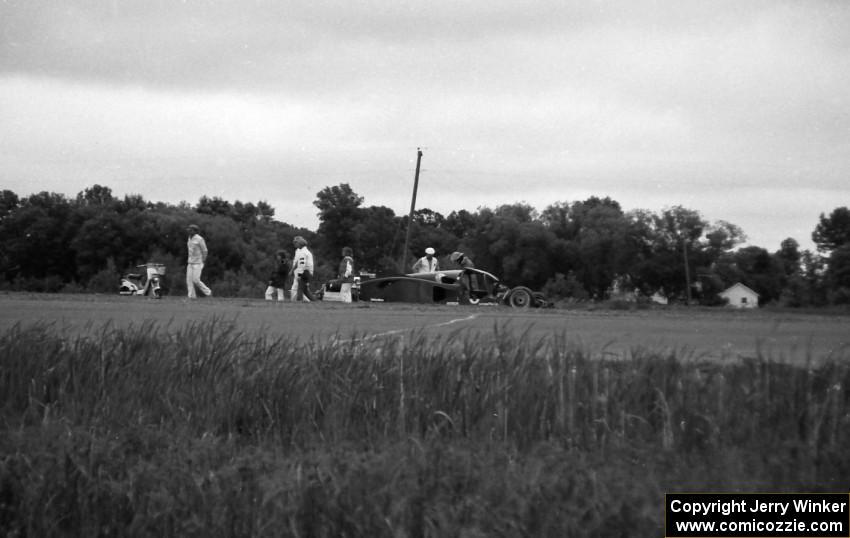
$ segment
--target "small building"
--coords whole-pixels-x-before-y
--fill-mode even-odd
[[[738,308],[758,308],[758,300],[759,294],[750,288],[741,283],[737,283],[718,294],[721,298],[727,299],[728,306]]]

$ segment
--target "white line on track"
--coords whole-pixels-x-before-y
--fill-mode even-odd
[[[338,340],[336,344],[344,344],[361,341],[366,341],[384,337],[391,336],[420,329],[428,329],[446,326],[454,324],[473,320],[477,318],[479,314],[473,314],[466,317],[453,319],[443,322],[418,327],[414,327],[392,330],[365,336],[364,337],[347,339],[343,340]]]

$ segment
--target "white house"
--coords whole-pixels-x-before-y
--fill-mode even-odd
[[[759,294],[741,283],[737,283],[718,294],[720,297],[728,300],[728,306],[739,308],[757,308]]]

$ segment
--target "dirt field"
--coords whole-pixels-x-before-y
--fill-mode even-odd
[[[804,361],[808,357],[819,359],[830,357],[850,358],[850,317],[798,313],[742,312],[719,309],[614,311],[518,310],[494,306],[471,307],[367,303],[317,303],[313,304],[273,303],[257,299],[212,298],[189,302],[183,298],[167,297],[159,301],[145,298],[98,295],[65,295],[0,293],[0,330],[22,323],[51,322],[57,331],[71,335],[89,331],[110,323],[117,327],[136,326],[152,319],[174,329],[188,323],[216,318],[233,323],[247,334],[264,333],[271,337],[293,336],[301,340],[339,338],[344,340],[387,336],[402,337],[414,330],[441,335],[476,333],[486,335],[499,331],[525,332],[534,339],[563,335],[594,355],[623,355],[636,348],[673,349],[679,357],[733,358],[761,354],[776,360]]]

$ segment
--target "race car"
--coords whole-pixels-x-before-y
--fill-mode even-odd
[[[414,273],[365,279],[360,282],[359,297],[360,301],[454,304],[461,304],[462,290],[460,278],[469,279],[469,304],[502,304],[517,308],[542,307],[550,304],[542,293],[533,291],[526,286],[507,287],[493,274],[479,269],[468,268],[425,273]]]

